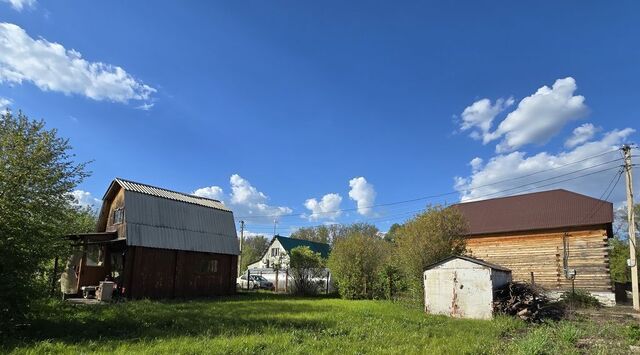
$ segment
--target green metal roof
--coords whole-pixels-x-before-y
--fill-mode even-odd
[[[302,246],[306,246],[310,248],[313,252],[320,253],[323,258],[328,258],[330,251],[330,247],[328,244],[298,239],[291,238],[282,236],[275,236],[274,239],[277,239],[286,251],[290,253],[291,249]]]

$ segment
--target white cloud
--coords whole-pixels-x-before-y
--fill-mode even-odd
[[[268,233],[261,233],[250,231],[246,229],[243,232],[245,240],[247,239],[256,237],[261,236],[268,237],[273,236],[273,233],[272,232]],[[240,231],[238,228],[237,233],[238,237],[240,237]]]
[[[17,11],[21,11],[26,8],[34,8],[37,2],[36,0],[0,0],[1,1],[10,4],[12,8],[16,10]]]
[[[267,223],[271,223],[280,216],[294,212],[291,208],[283,206],[275,206],[268,204],[268,196],[256,188],[247,180],[237,174],[230,176],[230,182],[231,194],[228,195],[224,193],[223,189],[218,186],[213,186],[196,189],[192,194],[199,196],[213,198],[221,201],[230,207],[233,211],[236,217],[241,216],[247,218],[251,218],[252,222],[260,221]]]
[[[574,129],[571,137],[566,140],[564,145],[568,148],[572,148],[588,141],[593,138],[596,133],[599,129],[590,123],[586,123]]]
[[[96,198],[89,192],[81,190],[75,190],[71,193],[77,205],[83,207],[90,207],[96,209],[102,204],[102,200]]]
[[[155,105],[155,103],[144,103],[140,105],[136,107],[136,108],[140,110],[147,111],[151,110]]]
[[[309,216],[303,216],[312,221],[316,221],[320,219],[327,219],[334,220],[341,215],[340,205],[342,201],[342,197],[336,193],[330,193],[323,196],[320,201],[316,200],[315,198],[307,199],[305,202],[304,206],[312,212]]]
[[[501,154],[493,157],[483,166],[473,170],[469,177],[455,177],[455,188],[460,194],[460,199],[464,201],[480,198],[490,198],[515,194],[524,189],[512,189],[518,186],[528,185],[526,189],[535,188],[526,192],[536,191],[536,185],[541,190],[561,188],[597,197],[601,195],[617,170],[616,169],[549,186],[543,186],[558,180],[562,180],[620,165],[621,162],[608,164],[553,180],[536,183],[541,180],[608,162],[620,157],[619,152],[613,152],[588,160],[580,161],[604,152],[613,150],[626,141],[635,130],[631,128],[620,130],[614,130],[606,133],[598,140],[578,145],[572,149],[555,154],[544,152],[529,156],[524,152],[517,151],[506,154]],[[519,177],[579,161],[581,162],[551,171],[521,178]],[[620,183],[611,198],[615,200],[623,198],[623,187]],[[514,178],[518,179],[497,183],[496,182]],[[495,185],[484,186],[495,182]]]
[[[11,104],[12,104],[12,100],[7,98],[1,97],[0,98],[0,108],[5,108]]]
[[[7,98],[1,97],[0,98],[0,114],[5,114],[7,113],[9,109],[9,104],[10,106],[12,104],[12,100]]]
[[[472,172],[476,172],[482,168],[484,162],[482,158],[476,157],[475,158],[471,160],[469,164],[472,168]]]
[[[510,98],[506,100],[502,98],[496,100],[495,104],[492,104],[490,99],[485,98],[475,102],[471,105],[465,108],[461,115],[462,121],[460,129],[463,131],[473,129],[470,136],[475,139],[479,139],[488,134],[492,126],[493,121],[496,116],[514,103],[514,99]]]
[[[371,207],[373,206],[376,198],[376,193],[372,184],[368,183],[364,177],[357,177],[350,180],[349,183],[350,189],[349,193],[349,197],[356,202],[358,209],[358,213],[366,216],[371,215],[373,211]]]
[[[83,95],[91,99],[125,103],[131,100],[148,101],[156,90],[149,86],[137,80],[120,67],[100,62],[90,62],[84,59],[78,51],[71,49],[67,49],[59,43],[50,42],[42,38],[35,39],[31,37],[20,27],[14,24],[6,23],[0,23],[0,79],[0,83],[19,84],[25,81],[32,83],[42,90],[61,92],[67,95],[74,94]]]
[[[223,201],[224,197],[224,193],[223,189],[217,186],[209,186],[211,187],[206,187],[198,189],[193,192],[193,195],[217,200],[222,201]]]
[[[544,144],[561,130],[568,121],[579,119],[589,111],[584,103],[585,97],[578,95],[573,95],[577,88],[575,80],[571,77],[563,78],[556,80],[552,87],[543,86],[534,94],[521,100],[516,109],[510,113],[499,125],[496,130],[483,136],[483,143],[487,143],[497,139],[502,138],[496,147],[496,152],[501,153],[512,151],[528,144]]]

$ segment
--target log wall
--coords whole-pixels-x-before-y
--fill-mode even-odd
[[[564,273],[565,263],[565,250],[568,249],[568,258],[566,262],[568,269],[574,269],[578,272],[575,281],[575,289],[583,289],[591,291],[612,291],[609,267],[607,226],[603,225],[580,229],[576,228],[560,230],[477,236],[467,238],[467,249],[471,256],[493,263],[504,266],[511,269],[514,281],[531,281],[531,273],[533,272],[535,283],[549,290],[569,290],[572,286],[571,280],[566,278]]]

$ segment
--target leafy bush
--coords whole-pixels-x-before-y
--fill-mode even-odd
[[[290,274],[293,280],[293,292],[297,294],[306,295],[316,294],[320,286],[316,278],[323,276],[324,260],[319,253],[315,253],[308,246],[301,246],[292,249],[290,253],[290,259],[289,263],[290,267]]]
[[[395,237],[396,250],[395,257],[395,262],[405,276],[410,298],[415,302],[423,302],[423,282],[422,278],[425,267],[444,258],[453,254],[462,254],[465,250],[465,236],[467,229],[466,221],[457,208],[447,208],[440,206],[429,206],[425,212],[417,215],[402,226]]]
[[[390,245],[374,234],[367,234],[360,232],[354,232],[344,237],[336,240],[329,259],[328,264],[338,288],[341,297],[348,299],[370,299],[384,292],[379,289],[381,285],[379,277],[385,261],[390,253]]]
[[[561,295],[560,300],[568,306],[576,308],[595,308],[601,306],[600,302],[593,296],[588,292],[584,290],[575,290],[575,292],[569,291],[566,292]]]
[[[388,259],[386,264],[382,266],[378,274],[378,281],[376,287],[376,293],[375,298],[393,300],[398,296],[400,292],[404,291],[406,287],[405,277],[397,266],[390,264]]]
[[[20,321],[28,315],[30,302],[48,292],[57,275],[51,275],[52,260],[57,256],[65,256],[69,244],[61,236],[72,232],[86,215],[73,204],[72,190],[89,174],[85,171],[86,163],[75,163],[68,140],[58,137],[56,130],[46,130],[44,121],[32,121],[21,113],[14,115],[10,112],[0,113],[0,181],[0,329]]]

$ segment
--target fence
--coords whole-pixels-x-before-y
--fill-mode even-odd
[[[249,275],[259,275],[273,283],[276,287],[277,292],[289,292],[293,284],[293,279],[287,270],[280,270],[276,272],[273,268],[254,268],[252,269],[248,269]],[[332,281],[331,275],[328,269],[323,269],[322,275],[324,276],[314,279],[320,286],[320,292],[331,293],[335,291],[335,287]],[[275,283],[277,278],[277,284]]]

